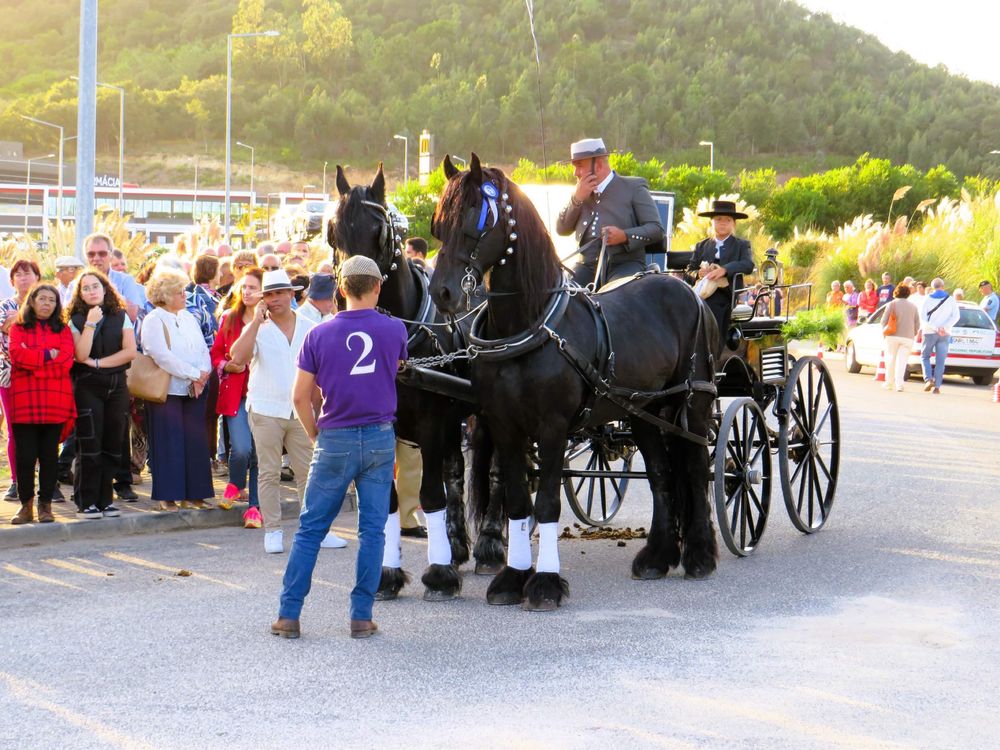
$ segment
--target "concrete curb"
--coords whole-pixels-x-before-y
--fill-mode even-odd
[[[181,510],[177,512],[123,512],[123,516],[97,521],[76,521],[41,524],[37,523],[0,530],[0,550],[80,540],[115,538],[125,536],[228,526],[242,526],[242,513],[247,506],[242,503],[228,511],[217,508],[208,511],[190,510]],[[301,508],[298,499],[282,499],[282,519],[296,518]]]

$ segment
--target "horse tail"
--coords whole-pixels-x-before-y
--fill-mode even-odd
[[[472,460],[470,475],[470,496],[469,511],[477,527],[481,525],[488,512],[491,498],[491,470],[495,448],[492,436],[482,415],[475,415],[475,424],[471,438]]]

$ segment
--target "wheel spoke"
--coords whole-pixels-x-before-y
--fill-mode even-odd
[[[739,496],[742,488],[737,488],[733,495],[734,503],[730,526],[732,535],[735,536],[741,510],[741,505]]]
[[[814,466],[813,471],[814,484],[816,488],[817,498],[816,502],[821,518],[821,524],[825,519],[825,492],[824,492],[817,472]],[[810,516],[810,526],[813,526],[813,515],[811,511]]]
[[[827,481],[831,483],[833,482],[833,478],[821,455],[817,454],[815,458],[823,472],[826,477]]]
[[[753,438],[756,432],[756,420],[751,421],[752,413],[750,408],[744,408],[743,412],[744,416],[744,430],[742,454],[746,463],[747,457],[751,454]]]
[[[804,492],[806,484],[806,476],[809,471],[804,471],[799,483],[799,488],[797,502],[797,513],[801,518],[804,496]],[[796,474],[797,475],[801,469],[805,468],[806,462],[803,462],[799,464]]]
[[[748,494],[750,495],[752,501],[756,507],[760,515],[764,515],[765,511],[764,511],[762,503],[755,490],[751,486],[748,490]]]
[[[606,486],[603,479],[599,479],[601,506],[601,520],[607,519],[607,503]],[[601,459],[602,470],[606,472],[611,468],[606,458],[603,455]]]
[[[831,413],[833,408],[833,404],[828,402],[825,410],[815,430],[815,433],[818,434],[821,432],[824,426],[827,419]]]

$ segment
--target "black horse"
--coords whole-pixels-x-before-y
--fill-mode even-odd
[[[419,445],[422,459],[421,506],[428,519],[429,565],[422,576],[426,600],[452,599],[461,589],[461,580],[456,568],[469,559],[469,542],[464,513],[464,459],[461,448],[462,420],[471,409],[466,402],[397,382],[397,438]],[[401,243],[386,204],[384,174],[381,163],[371,185],[350,187],[341,166],[337,166],[336,182],[340,198],[335,214],[327,228],[327,241],[336,252],[338,263],[353,255],[364,255],[376,260],[384,277],[378,307],[408,323],[410,358],[434,356],[451,347],[450,335],[429,297],[426,273],[402,254]],[[392,548],[394,542],[387,541],[387,554],[379,590],[379,599],[393,599],[408,579]],[[447,539],[438,538],[440,526],[430,521],[438,511],[445,511]],[[397,497],[393,490],[390,512],[398,510]],[[387,528],[387,540],[398,535],[398,530]]]
[[[559,571],[557,535],[564,454],[570,430],[629,418],[634,440],[643,457],[654,503],[648,540],[631,565],[634,578],[660,578],[682,562],[687,578],[702,578],[715,570],[718,553],[709,511],[707,438],[711,425],[714,395],[712,353],[718,334],[713,320],[695,294],[680,280],[652,273],[596,296],[597,306],[576,287],[569,291],[554,246],[535,208],[499,169],[484,168],[474,153],[468,171],[459,172],[446,156],[443,166],[449,180],[433,218],[432,233],[442,242],[430,291],[440,311],[450,315],[462,308],[466,294],[484,280],[490,293],[487,310],[474,327],[476,337],[499,344],[485,347],[472,364],[472,382],[498,458],[503,481],[504,508],[509,519],[507,566],[488,585],[487,600],[494,604],[521,604],[527,609],[555,609],[569,590]],[[584,377],[589,363],[601,370],[600,348],[609,337],[614,351],[606,382],[646,395],[638,401],[661,427],[626,411],[619,397],[595,397],[592,382]],[[532,511],[527,479],[529,456],[536,446],[539,478],[534,510],[540,537],[537,570],[532,567],[527,519]],[[479,510],[488,502],[486,481],[473,482],[473,502]]]

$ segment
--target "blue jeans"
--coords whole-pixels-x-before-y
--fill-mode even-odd
[[[350,483],[355,482],[358,499],[359,518],[358,522],[359,544],[356,566],[356,584],[351,593],[351,620],[371,620],[375,592],[380,582],[384,543],[384,529],[387,518],[394,467],[395,433],[391,423],[320,431],[313,453],[298,530],[295,535],[283,581],[279,617],[298,620],[304,601],[311,587],[311,580],[321,543],[339,512]]]
[[[936,333],[925,333],[923,342],[922,355],[922,372],[924,381],[934,380],[934,387],[940,388],[943,381],[945,366],[945,362],[949,346],[950,337],[946,335],[942,336]],[[932,371],[930,359],[933,350],[935,361]]]
[[[225,417],[230,437],[229,476],[229,482],[241,490],[247,488],[247,473],[249,469],[249,507],[259,507],[258,494],[258,467],[256,453],[249,424],[246,406],[246,399],[242,399],[237,414],[231,417]]]

